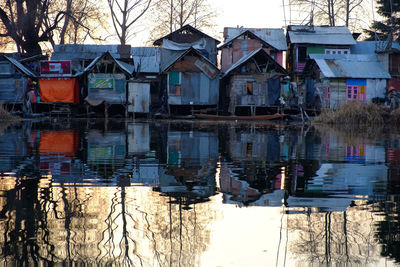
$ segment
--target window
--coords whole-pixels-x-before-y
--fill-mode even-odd
[[[253,92],[254,86],[253,82],[246,82],[246,94],[249,95],[253,95]]]
[[[352,93],[350,85],[347,89],[347,100],[350,100],[352,97]]]
[[[11,67],[9,63],[0,63],[0,74],[11,74]]]
[[[326,87],[325,88],[325,97],[326,101],[329,101],[330,99],[330,87],[328,86]]]
[[[350,54],[350,49],[345,49],[341,48],[343,49],[325,49],[325,54]]]
[[[365,85],[351,85],[346,87],[346,97],[348,101],[350,100],[354,100],[365,101],[366,97],[366,89]]]
[[[180,96],[181,94],[181,73],[179,72],[169,72],[168,75],[168,95],[175,96]]]
[[[305,47],[298,47],[298,62],[304,62],[306,61],[307,53],[307,48]]]
[[[248,47],[247,40],[242,40],[241,43],[241,50],[243,51],[247,51]]]

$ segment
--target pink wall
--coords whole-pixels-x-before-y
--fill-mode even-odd
[[[242,48],[242,41],[247,41],[247,51],[253,51],[258,49],[263,46],[262,45],[260,41],[256,39],[249,39],[245,40],[235,39],[232,44],[232,47],[222,49],[221,58],[221,68],[222,72],[226,72],[233,64],[243,57],[244,54]],[[284,52],[280,51],[276,53],[276,59],[275,59],[282,67],[283,65],[283,53]],[[264,50],[269,54],[271,54],[271,49],[265,48]]]

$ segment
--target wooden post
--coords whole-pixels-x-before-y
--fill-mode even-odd
[[[89,118],[89,106],[86,102],[85,106],[86,108],[86,117]]]
[[[104,105],[104,112],[106,121],[108,118],[108,104],[106,101]]]

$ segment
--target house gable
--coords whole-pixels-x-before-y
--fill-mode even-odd
[[[163,42],[164,38],[165,39],[178,43],[192,43],[197,41],[201,39],[201,38],[212,39],[216,41],[216,44],[219,44],[221,42],[216,39],[206,34],[195,28],[190,25],[186,25],[181,28],[165,36],[160,38],[153,42],[153,45],[157,46],[161,46]]]

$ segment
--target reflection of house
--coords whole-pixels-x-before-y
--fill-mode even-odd
[[[76,130],[53,131],[41,131],[36,134],[39,138],[40,171],[44,174],[50,175],[55,182],[64,183],[82,182],[83,180],[89,178],[82,163],[79,159],[76,158],[76,154],[78,150],[79,142],[79,134]]]
[[[318,105],[315,103],[320,103],[324,106],[335,109],[350,101],[358,100],[356,101],[370,102],[375,98],[379,97],[381,98],[385,96],[387,79],[390,79],[390,75],[385,69],[378,59],[376,55],[358,55],[351,54],[347,55],[310,55],[310,60],[307,64],[304,71],[306,91],[306,103],[310,105]]]
[[[244,56],[260,48],[267,52],[272,58],[282,66],[283,66],[283,51],[287,50],[286,40],[283,29],[252,28],[236,28],[224,27],[224,35],[225,43],[217,48],[221,51],[221,68],[222,72],[226,72],[230,67]]]
[[[0,173],[9,172],[13,171],[13,170],[21,160],[28,155],[28,149],[25,136],[24,137],[24,132],[20,129],[8,129],[7,131],[1,134],[0,139]]]
[[[291,73],[298,74],[303,71],[305,65],[308,57],[313,54],[350,54],[350,46],[356,43],[351,33],[347,27],[337,26],[333,27],[329,26],[315,26],[289,25],[287,31],[288,47],[287,62],[287,70]]]
[[[222,76],[221,101],[221,106],[226,103],[229,103],[229,108],[226,107],[230,114],[235,114],[238,108],[242,108],[249,109],[251,115],[255,115],[259,109],[277,105],[281,89],[280,78],[287,74],[286,70],[281,66],[261,48],[260,48],[245,55],[233,64]]]
[[[239,178],[234,174],[231,169],[226,162],[221,162],[219,171],[219,181],[220,191],[225,194],[224,199],[224,203],[248,203],[256,200],[262,195],[257,189],[253,188],[245,181],[237,179]]]
[[[126,150],[126,134],[123,132],[110,132],[102,133],[98,131],[92,130],[87,135],[87,163],[91,165],[91,168],[99,173],[99,176],[108,178],[111,177],[115,170],[122,169],[125,164]]]
[[[268,160],[270,163],[275,162],[279,162],[281,157],[280,153],[281,145],[279,141],[279,137],[273,134],[262,132],[258,132],[242,131],[238,132],[234,131],[230,131],[230,136],[229,149],[231,157],[236,160],[249,160],[251,161],[257,159]]]
[[[127,125],[127,130],[128,154],[131,155],[144,154],[150,151],[150,131],[149,124],[147,123],[131,123]]]
[[[376,190],[382,187],[386,188],[387,178],[387,166],[380,164],[369,165],[361,164],[324,163],[313,178],[305,184],[304,188],[299,191],[295,188],[295,193],[287,199],[288,207],[317,207],[323,210],[345,210],[357,196],[361,196],[372,199],[381,199],[383,194]],[[347,198],[342,198],[344,194]]]
[[[218,156],[218,140],[215,133],[193,131],[195,132],[182,132],[168,131],[167,164],[165,169],[160,169],[160,186],[162,192],[193,194],[204,197],[208,197],[215,194],[216,183],[215,178],[215,172]]]

